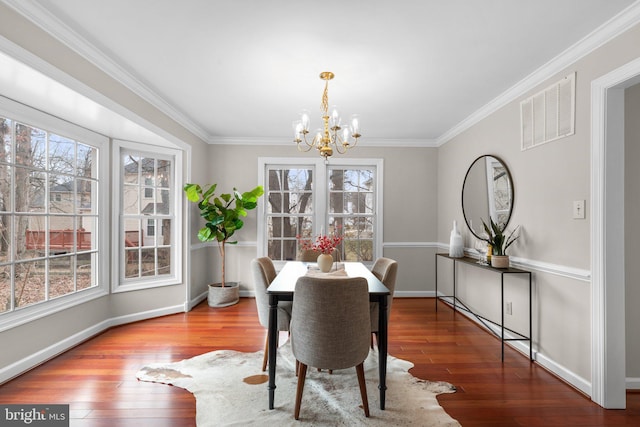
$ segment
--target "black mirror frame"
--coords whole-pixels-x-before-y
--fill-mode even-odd
[[[502,228],[503,232],[508,225],[512,215],[514,201],[515,199],[515,190],[513,185],[513,181],[511,173],[505,162],[499,157],[495,155],[491,154],[485,154],[478,157],[472,162],[467,171],[464,179],[461,194],[461,202],[463,216],[468,229],[477,239],[482,239],[482,237],[477,235],[473,230],[469,223],[465,210],[464,199],[464,191],[468,176],[472,168],[479,160],[487,157],[491,157],[495,159],[501,163],[504,167],[507,174],[508,179],[511,192],[511,197],[509,209],[509,213],[507,219]]]

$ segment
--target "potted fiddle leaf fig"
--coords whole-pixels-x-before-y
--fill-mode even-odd
[[[240,193],[235,187],[232,193],[226,193],[215,196],[217,184],[203,187],[197,184],[188,183],[183,187],[189,201],[197,203],[201,215],[206,221],[204,227],[199,230],[198,239],[202,242],[217,241],[221,260],[221,283],[209,284],[208,302],[211,307],[223,307],[235,304],[239,301],[239,286],[237,282],[227,282],[225,272],[226,244],[234,244],[238,242],[229,240],[235,233],[243,227],[244,223],[240,217],[247,217],[247,211],[255,209],[259,198],[264,194],[263,186],[258,186],[248,192]]]
[[[517,227],[508,234],[505,234],[503,229],[494,222],[492,218],[490,218],[490,227],[483,221],[483,226],[487,237],[483,239],[492,247],[491,264],[492,266],[498,268],[509,268],[509,257],[506,253],[507,248],[513,244],[518,238],[520,236],[516,233],[519,227]]]

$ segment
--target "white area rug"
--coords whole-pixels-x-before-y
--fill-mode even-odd
[[[371,351],[365,363],[365,371],[371,418],[364,417],[355,369],[339,370],[330,374],[326,371],[308,370],[301,407],[300,420],[296,421],[293,416],[297,378],[294,371],[295,363],[288,342],[278,349],[275,400],[275,409],[268,410],[267,375],[261,371],[262,352],[245,353],[229,350],[219,350],[174,363],[155,364],[144,367],[136,374],[139,380],[174,385],[194,393],[196,400],[196,422],[199,427],[216,426],[297,426],[301,424],[318,426],[322,425],[331,426],[461,426],[458,422],[449,416],[438,403],[436,397],[439,393],[455,393],[455,388],[450,383],[425,381],[415,378],[407,372],[414,365],[407,361],[389,356],[387,366],[387,381],[386,410],[380,410],[379,405],[377,350]]]

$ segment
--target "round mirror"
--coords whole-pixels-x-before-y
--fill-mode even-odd
[[[484,234],[483,222],[489,226],[489,217],[503,230],[507,227],[512,211],[514,196],[512,178],[507,167],[498,157],[490,155],[484,155],[479,157],[472,163],[467,172],[464,180],[462,192],[462,209],[466,224],[474,236],[479,237]]]

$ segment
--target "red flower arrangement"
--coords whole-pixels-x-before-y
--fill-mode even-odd
[[[332,254],[336,247],[340,245],[343,240],[343,236],[334,234],[332,235],[325,235],[321,234],[316,237],[314,241],[310,239],[303,239],[299,234],[296,237],[302,250],[311,250],[325,254]]]

